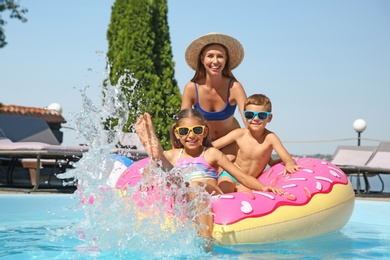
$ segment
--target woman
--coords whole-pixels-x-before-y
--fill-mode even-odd
[[[242,62],[244,55],[244,51],[242,45],[235,39],[227,35],[216,33],[210,33],[193,41],[188,47],[185,55],[187,64],[195,70],[195,74],[189,83],[187,83],[184,89],[181,109],[194,108],[201,112],[209,125],[211,138],[215,140],[240,127],[240,126],[234,115],[237,105],[244,122],[243,110],[243,106],[246,99],[246,94],[243,87],[235,78],[231,70],[235,68]],[[232,161],[235,157],[237,148],[235,144],[231,144],[220,150]]]

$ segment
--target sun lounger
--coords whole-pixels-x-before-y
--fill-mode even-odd
[[[88,150],[88,146],[71,146],[53,145],[41,142],[12,142],[9,138],[0,137],[0,158],[9,158],[10,162],[7,169],[7,184],[12,185],[13,183],[13,173],[17,162],[21,161],[24,168],[28,168],[30,172],[30,176],[34,192],[38,189],[40,181],[40,170],[43,164],[54,166],[61,164],[64,168],[72,162],[77,162],[83,155]],[[146,151],[138,138],[135,134],[124,134],[124,136],[119,137],[120,144],[110,150],[110,153],[117,154],[128,157],[134,161],[147,157]]]
[[[388,173],[390,173],[390,142],[381,142],[378,147],[374,155],[371,159],[366,165],[367,169],[376,170],[379,172]]]
[[[118,139],[119,143],[114,147],[110,150],[110,153],[117,154],[127,157],[135,161],[145,158],[148,156],[146,151],[136,133],[123,133],[118,136]]]
[[[381,179],[381,174],[390,174],[390,142],[381,142],[378,147],[374,154],[367,164],[363,167],[361,169],[366,178],[368,177],[366,176],[378,176],[382,186],[381,190],[378,192],[383,192],[384,188],[384,182],[382,178]],[[370,187],[368,187],[368,192],[370,191]]]
[[[40,180],[40,171],[42,159],[60,160],[68,162],[76,162],[82,157],[84,152],[88,151],[88,146],[69,146],[53,145],[45,143],[39,142],[13,142],[9,139],[5,138],[0,138],[0,157],[5,158],[9,158],[11,161],[8,166],[7,173],[7,183],[12,185],[13,173],[14,169],[17,162],[22,159],[36,159],[35,167],[35,171],[36,179],[31,181],[34,184],[33,191],[35,191],[38,189]],[[34,168],[29,164],[28,168]]]
[[[362,169],[370,160],[374,154],[377,149],[377,146],[338,146],[333,156],[332,163],[337,166],[341,169],[348,175],[352,177],[357,177],[356,191],[360,194],[361,190],[360,176],[364,177],[365,187],[366,194],[369,190],[369,182],[367,177]]]
[[[20,161],[23,168],[29,169],[31,182],[34,191],[38,189],[41,175],[40,167],[45,166],[45,170],[49,166],[57,167],[61,164],[61,171],[66,169],[68,165],[79,160],[88,149],[88,146],[62,146],[44,119],[26,116],[0,115],[0,159],[6,166],[6,181],[8,185],[13,185],[13,175],[15,170],[20,170],[16,166]],[[134,161],[147,157],[147,154],[137,135],[133,133],[124,133],[118,136],[119,143],[111,149],[110,153],[117,154],[128,157]],[[51,173],[49,180],[53,174]]]
[[[377,146],[339,146],[336,150],[332,162],[344,171],[348,175],[357,177],[357,191],[359,194],[361,190],[360,179],[360,174],[363,177],[365,185],[364,193],[372,192],[369,181],[369,177],[377,176],[382,185],[380,190],[378,192],[383,192],[384,188],[384,182],[380,174],[390,174],[390,142],[382,142]]]

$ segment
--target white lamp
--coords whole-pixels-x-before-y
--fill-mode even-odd
[[[353,127],[358,134],[358,146],[360,146],[360,138],[361,134],[366,128],[366,124],[365,120],[361,119],[358,119],[354,121],[353,126]]]
[[[59,113],[60,115],[62,112],[62,106],[60,104],[56,103],[54,103],[50,104],[47,108],[48,110],[53,111],[53,110]]]

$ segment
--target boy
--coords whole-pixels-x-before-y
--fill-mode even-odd
[[[264,170],[268,162],[272,163],[271,154],[274,149],[285,166],[284,174],[288,173],[292,173],[302,167],[296,165],[295,161],[284,147],[276,134],[265,128],[267,124],[272,120],[272,105],[270,99],[264,95],[260,94],[255,94],[247,98],[244,107],[244,112],[246,128],[235,129],[226,135],[213,142],[213,146],[219,149],[235,142],[237,145],[237,156],[234,162],[242,171],[256,178],[258,178]],[[218,184],[224,193],[239,191],[249,191],[250,189],[237,182],[235,178],[225,171],[222,171],[218,179]]]

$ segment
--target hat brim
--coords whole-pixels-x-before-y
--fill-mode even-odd
[[[209,44],[215,43],[223,45],[227,48],[230,62],[230,68],[233,69],[237,67],[242,61],[244,57],[244,50],[240,42],[234,38],[230,36],[224,34],[216,33],[210,33],[200,37],[192,42],[187,48],[185,54],[185,58],[187,63],[193,70],[197,70],[197,64],[199,55],[203,47]]]

